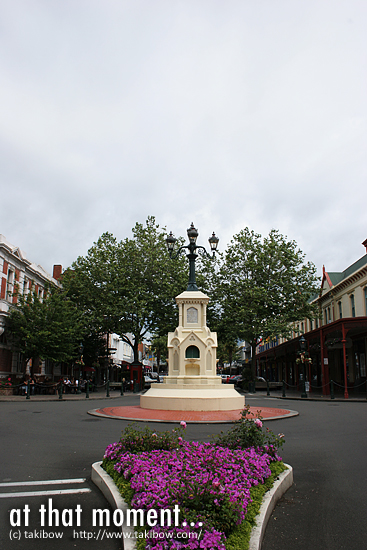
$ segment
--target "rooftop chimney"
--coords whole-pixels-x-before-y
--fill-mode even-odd
[[[366,254],[367,252],[367,239],[363,242],[361,243],[365,246],[366,250]]]
[[[53,278],[57,280],[59,280],[60,277],[62,273],[62,265],[54,265],[53,268]]]

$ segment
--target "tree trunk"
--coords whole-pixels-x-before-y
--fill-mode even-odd
[[[138,363],[139,361],[139,353],[138,348],[139,344],[139,340],[135,338],[133,347],[134,363]]]

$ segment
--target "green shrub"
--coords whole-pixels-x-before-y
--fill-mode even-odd
[[[171,450],[178,447],[183,442],[184,428],[182,425],[175,428],[171,431],[159,432],[160,431],[155,432],[147,426],[143,428],[134,424],[130,424],[123,431],[120,439],[121,451],[124,451],[133,453],[148,452],[154,450]]]
[[[284,434],[275,435],[268,427],[263,431],[262,418],[259,410],[255,418],[251,415],[249,406],[246,406],[241,414],[241,418],[235,422],[231,429],[226,433],[222,431],[220,434],[213,436],[213,443],[222,447],[227,447],[231,449],[245,449],[251,447],[259,448],[276,458],[278,449],[284,444]]]

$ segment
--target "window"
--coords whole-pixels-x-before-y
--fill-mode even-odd
[[[350,296],[351,308],[352,317],[355,317],[356,316],[355,309],[355,299],[353,294]]]
[[[342,302],[340,300],[338,303],[339,317],[341,320],[343,316],[342,313]]]
[[[26,276],[24,276],[23,283],[23,294],[25,297],[28,293],[29,287],[28,289],[28,284],[29,282]]]
[[[188,358],[198,358],[200,357],[200,353],[198,348],[196,346],[190,345],[186,350],[185,357]]]
[[[6,298],[9,301],[11,301],[12,297],[14,280],[14,270],[13,272],[10,268],[8,271],[7,279]]]

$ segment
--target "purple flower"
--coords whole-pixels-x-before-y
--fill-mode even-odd
[[[187,510],[191,516],[195,513],[197,526],[201,521],[203,526],[198,529],[202,535],[197,539],[185,539],[183,535],[193,529],[190,525],[192,520],[184,523],[186,517],[184,511],[178,527],[156,526],[152,529],[162,534],[167,533],[168,537],[150,538],[146,541],[146,550],[181,549],[225,549],[225,534],[217,530],[217,526],[206,517],[200,517],[196,511],[199,502],[211,503],[220,512],[224,505],[231,508],[233,525],[242,523],[250,500],[250,488],[262,483],[271,473],[269,464],[274,458],[262,450],[253,448],[243,449],[230,449],[206,443],[180,441],[179,447],[171,450],[155,450],[136,454],[123,450],[121,444],[115,443],[106,448],[105,457],[116,462],[114,468],[129,482],[134,494],[130,503],[131,508],[154,509],[173,509],[177,503],[182,510]]]

